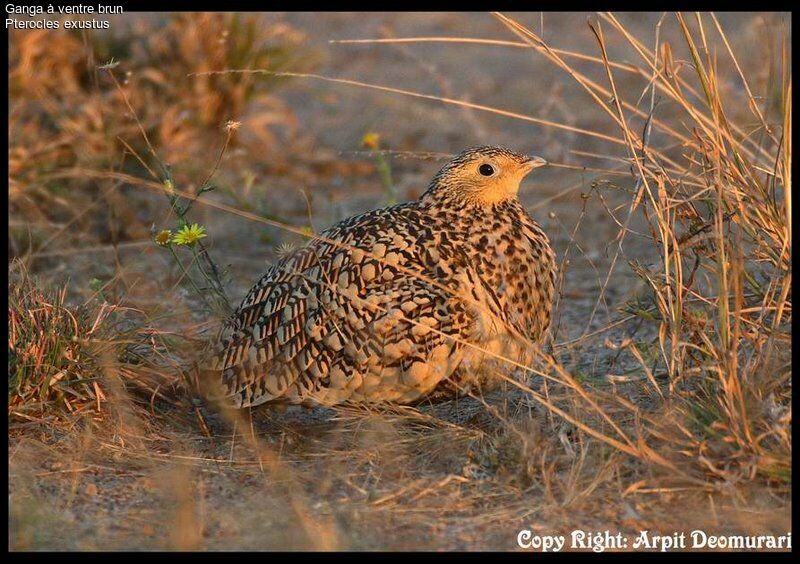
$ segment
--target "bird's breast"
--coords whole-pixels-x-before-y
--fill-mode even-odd
[[[473,224],[468,240],[474,277],[466,277],[476,300],[481,303],[477,335],[491,336],[507,332],[503,327],[514,327],[528,339],[537,340],[549,323],[550,309],[554,291],[553,277],[554,267],[553,255],[545,235],[527,215],[490,216]]]

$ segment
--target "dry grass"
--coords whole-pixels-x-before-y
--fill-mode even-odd
[[[694,526],[777,533],[789,526],[791,479],[791,64],[786,36],[769,45],[766,75],[750,76],[754,65],[713,14],[665,14],[650,28],[602,13],[585,28],[587,52],[558,47],[521,18],[492,14],[503,33],[495,39],[439,36],[360,39],[353,48],[460,42],[478,48],[525,50],[557,71],[576,97],[557,101],[593,118],[585,123],[470,101],[445,90],[442,95],[307,71],[305,37],[287,24],[261,25],[255,16],[197,14],[134,23],[123,37],[53,35],[60,48],[43,51],[34,33],[11,34],[11,253],[23,259],[8,266],[18,280],[9,287],[9,411],[11,423],[11,548],[118,546],[140,548],[512,548],[517,530],[534,524],[547,534],[579,528],[672,531]],[[473,123],[484,114],[575,137],[577,159],[555,164],[560,173],[590,174],[592,181],[558,182],[558,193],[536,206],[560,202],[580,188],[571,215],[555,216],[563,231],[561,317],[551,341],[530,365],[499,361],[495,374],[506,383],[502,393],[418,407],[345,407],[333,413],[232,412],[205,407],[188,375],[219,320],[202,306],[203,294],[236,292],[214,260],[222,228],[198,245],[159,262],[141,251],[145,274],[119,249],[127,240],[157,252],[148,223],[159,228],[223,216],[307,238],[315,201],[306,199],[295,222],[252,204],[256,176],[247,163],[294,137],[292,112],[274,91],[283,76],[303,85],[318,83],[453,106]],[[54,293],[30,281],[26,269],[49,273],[62,252],[111,242],[116,264],[106,280],[91,287],[89,305],[72,306],[67,286]],[[602,219],[611,225],[605,259],[594,255],[580,234]],[[265,163],[275,178],[313,178],[296,170],[306,163]],[[597,280],[580,311],[573,276]],[[377,154],[385,185],[389,151]],[[241,133],[222,126],[240,118],[248,125]],[[310,162],[319,179],[334,165]],[[110,318],[135,306],[122,325]],[[168,213],[156,211],[169,195]],[[212,183],[227,189],[206,194]],[[62,534],[44,533],[56,523]],[[75,296],[87,289],[72,283]]]
[[[9,417],[30,420],[58,415],[60,409],[72,414],[79,414],[87,409],[101,410],[101,404],[106,398],[97,382],[97,355],[86,345],[104,329],[111,308],[102,308],[92,316],[84,310],[74,312],[65,306],[66,287],[50,293],[36,286],[23,270],[19,280],[9,284],[9,343]]]
[[[62,234],[86,245],[84,238],[114,243],[148,238],[150,226],[134,212],[146,202],[121,181],[97,184],[91,175],[107,172],[164,175],[148,146],[158,146],[161,161],[179,170],[177,182],[189,176],[196,183],[205,163],[219,152],[220,130],[227,120],[248,118],[248,137],[239,140],[241,152],[262,155],[292,140],[294,129],[292,114],[273,93],[278,81],[254,81],[246,77],[225,81],[193,75],[216,67],[260,65],[274,70],[308,68],[314,64],[314,54],[303,49],[301,33],[282,23],[264,27],[256,16],[237,14],[196,14],[180,14],[165,20],[144,18],[118,24],[122,29],[116,33],[77,35],[66,30],[12,32],[10,56],[10,201],[12,217],[26,218],[25,222],[12,227],[10,246],[13,255],[32,255]],[[188,183],[188,189],[197,191],[200,185]]]

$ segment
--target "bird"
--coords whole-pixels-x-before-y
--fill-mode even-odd
[[[546,160],[493,145],[465,149],[441,168],[418,199],[346,218],[275,262],[245,296],[237,310],[223,326],[207,372],[216,397],[235,409],[265,404],[333,407],[342,403],[417,404],[432,396],[450,397],[459,389],[481,388],[481,363],[499,357],[522,358],[524,346],[540,344],[550,324],[556,274],[555,257],[546,234],[517,199],[520,183],[529,172],[546,164]]]

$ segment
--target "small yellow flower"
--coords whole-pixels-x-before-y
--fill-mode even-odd
[[[195,223],[195,224],[183,226],[172,238],[172,244],[191,246],[200,239],[206,237],[205,228]]]
[[[374,150],[379,148],[380,136],[378,133],[372,132],[367,132],[362,138],[362,146],[368,149]]]
[[[170,180],[165,180],[163,183],[165,190],[170,194],[174,192],[174,185],[172,181]]]
[[[157,244],[165,247],[169,245],[171,241],[172,235],[171,230],[161,230],[155,237],[154,239]]]

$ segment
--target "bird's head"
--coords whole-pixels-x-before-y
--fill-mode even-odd
[[[540,157],[523,155],[502,147],[482,146],[465,150],[450,161],[435,175],[426,194],[430,197],[468,204],[489,205],[516,198],[521,180],[534,169],[545,165],[546,161]]]

